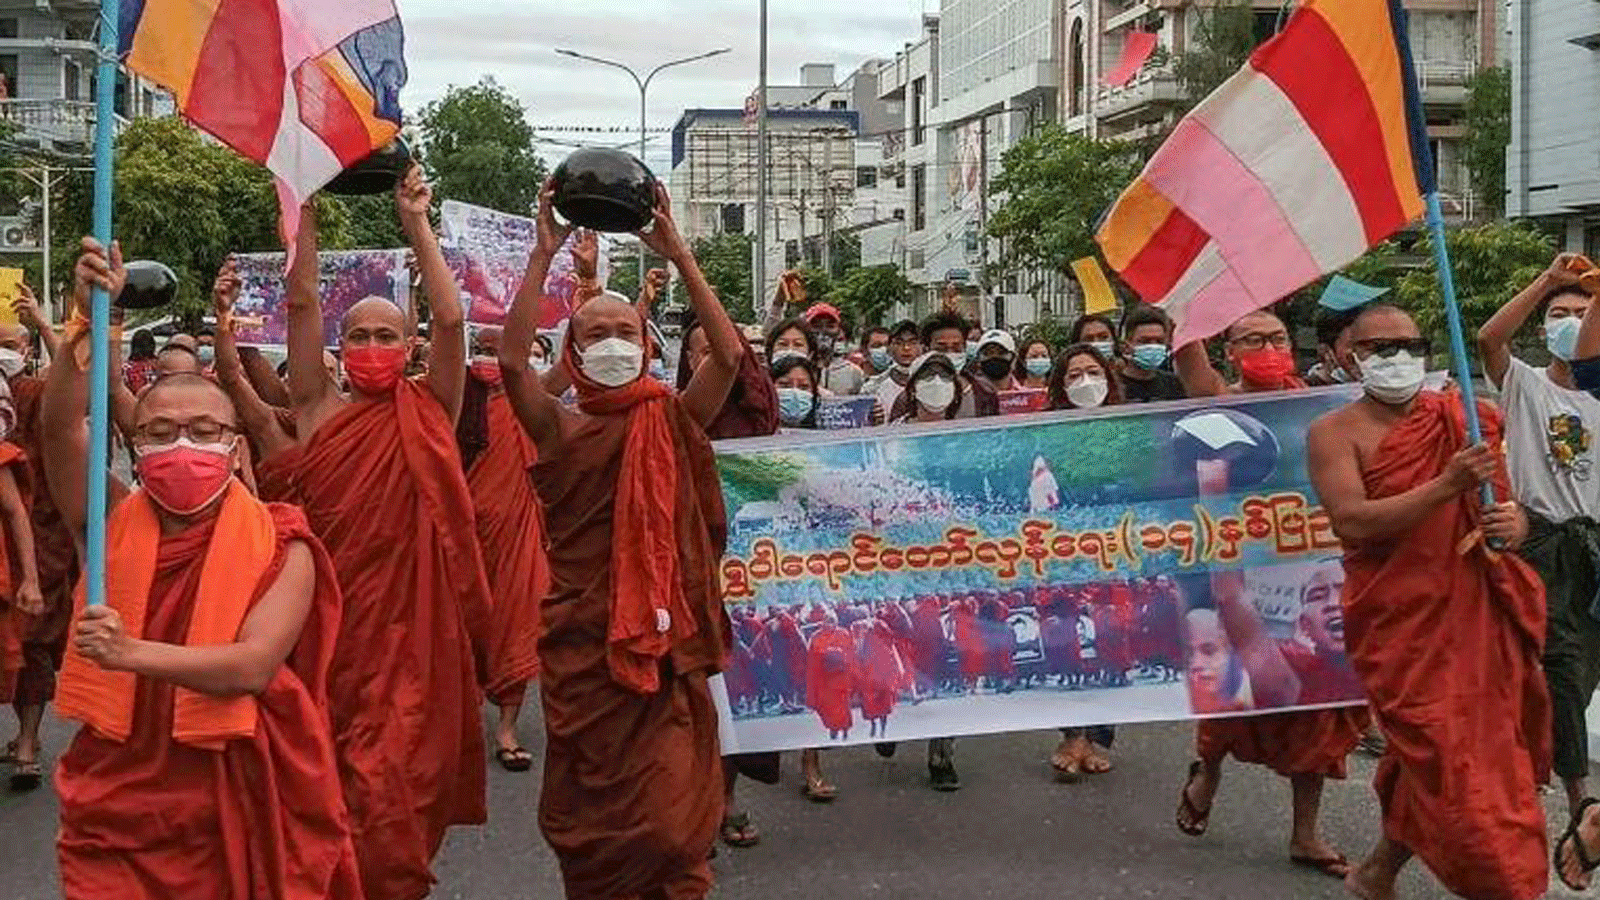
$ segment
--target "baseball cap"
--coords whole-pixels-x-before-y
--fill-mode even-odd
[[[980,353],[984,347],[991,345],[997,345],[1003,348],[1007,353],[1015,355],[1017,351],[1015,339],[1009,332],[1001,329],[994,329],[983,334],[977,347]]]
[[[808,309],[804,315],[805,321],[809,324],[820,318],[826,317],[831,318],[836,322],[842,322],[842,317],[835,306],[825,303],[817,303]]]

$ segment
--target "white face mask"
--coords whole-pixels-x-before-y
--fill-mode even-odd
[[[1067,389],[1067,395],[1074,407],[1086,409],[1100,407],[1106,400],[1109,390],[1109,384],[1104,377],[1086,374],[1079,377],[1070,383]]]
[[[916,392],[919,404],[928,412],[945,413],[955,400],[955,385],[952,380],[942,377],[928,378],[916,384]]]
[[[789,359],[806,359],[810,357],[803,351],[790,348],[780,348],[773,353],[770,362],[772,366]]]
[[[637,380],[643,370],[643,347],[624,339],[612,337],[599,341],[579,353],[584,373],[595,382],[605,387],[621,387]]]
[[[1358,360],[1362,383],[1367,393],[1376,401],[1389,405],[1402,405],[1411,401],[1421,389],[1426,373],[1426,360],[1412,356],[1409,352],[1402,350],[1387,358],[1374,356]]]
[[[20,374],[25,366],[25,357],[19,352],[9,348],[0,348],[0,372],[7,378],[13,378]]]

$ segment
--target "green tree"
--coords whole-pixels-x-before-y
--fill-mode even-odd
[[[1553,240],[1527,224],[1494,223],[1450,229],[1446,235],[1462,317],[1469,330],[1484,322],[1545,269],[1558,251]],[[1441,337],[1445,332],[1445,313],[1430,238],[1424,237],[1415,249],[1427,259],[1424,265],[1403,273],[1396,282],[1395,299],[1415,316],[1424,332]]]
[[[1183,110],[1191,109],[1241,69],[1262,37],[1257,31],[1254,10],[1247,0],[1230,0],[1208,9],[1192,5],[1190,9],[1198,18],[1187,50],[1174,57],[1173,72],[1184,98]]]
[[[1096,254],[1094,234],[1100,218],[1139,171],[1140,157],[1131,144],[1099,141],[1068,133],[1058,126],[1050,126],[1016,144],[1003,155],[1000,174],[992,180],[991,193],[1000,201],[989,221],[989,235],[1004,242],[1000,274],[1019,269],[1039,269],[1067,272],[1072,261]]]
[[[209,289],[219,266],[229,253],[281,251],[278,200],[268,171],[214,142],[175,118],[135,120],[118,138],[114,165],[115,232],[127,259],[152,258],[171,266],[181,282],[175,308],[161,314],[177,314],[192,324],[209,308]],[[54,231],[58,279],[67,279],[78,254],[78,237],[90,231],[92,206],[92,181],[87,175],[66,180],[62,189],[62,205]],[[339,200],[321,196],[318,207],[324,243],[331,248],[349,243],[349,213]]]
[[[442,98],[426,106],[419,115],[420,154],[433,179],[436,195],[519,215],[531,215],[536,208],[538,194],[546,178],[546,168],[534,147],[534,134],[523,104],[489,75],[467,87],[452,86]]]
[[[859,329],[863,326],[883,324],[885,316],[890,313],[896,304],[905,301],[910,295],[913,285],[895,265],[881,265],[856,269],[843,276],[828,299]]]
[[[1486,217],[1498,218],[1504,215],[1506,191],[1506,151],[1511,139],[1511,90],[1509,69],[1490,67],[1480,70],[1469,83],[1464,113],[1467,133],[1465,152],[1471,187]]]
[[[759,318],[751,298],[752,262],[752,236],[740,234],[725,234],[694,240],[693,248],[697,261],[711,286],[730,315],[736,322],[747,323],[759,322]],[[682,280],[678,279],[674,284],[673,293],[676,305],[687,306]]]

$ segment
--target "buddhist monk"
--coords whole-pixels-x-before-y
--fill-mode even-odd
[[[449,826],[485,821],[485,751],[479,716],[490,600],[478,542],[471,526],[475,515],[453,432],[466,378],[466,342],[459,293],[428,220],[431,191],[414,169],[396,190],[401,223],[414,249],[432,310],[431,374],[414,382],[403,377],[407,359],[405,314],[387,299],[369,298],[354,305],[341,321],[341,359],[350,384],[350,396],[342,395],[324,367],[324,329],[319,300],[315,212],[308,207],[287,284],[289,379],[299,446],[291,460],[293,492],[332,555],[346,603],[330,689],[341,779],[353,821],[364,889],[372,900],[415,900],[427,894],[434,880],[429,867]]]
[[[863,718],[869,722],[870,736],[879,738],[886,737],[888,718],[892,713],[904,681],[904,674],[893,630],[883,618],[874,617],[869,620],[866,633],[860,644],[859,661],[860,680],[858,687]]]
[[[1223,759],[1230,754],[1242,761],[1263,764],[1289,779],[1292,787],[1292,828],[1288,851],[1293,862],[1342,879],[1350,870],[1346,857],[1326,844],[1319,834],[1318,819],[1325,778],[1345,778],[1344,760],[1359,742],[1370,718],[1363,709],[1332,709],[1202,721],[1197,725],[1197,761],[1182,791],[1177,819],[1178,829],[1192,836],[1202,836],[1208,827],[1212,801],[1220,785]],[[1211,366],[1201,341],[1183,346],[1175,356],[1176,367],[1189,398],[1304,388],[1296,373],[1289,332],[1280,318],[1266,310],[1245,315],[1223,333],[1227,358],[1239,377],[1231,384]],[[1213,490],[1227,492],[1225,474]],[[1295,705],[1293,698],[1280,705]]]
[[[494,604],[491,621],[490,670],[486,694],[499,711],[496,757],[503,768],[516,773],[530,769],[533,757],[517,738],[516,724],[529,683],[538,675],[539,606],[550,583],[545,553],[542,507],[533,488],[530,470],[537,460],[536,450],[516,419],[505,394],[498,358],[502,335],[500,328],[481,328],[473,335],[471,365],[457,437],[476,513],[477,534],[486,561]]]
[[[19,653],[10,688],[0,688],[0,700],[12,701],[19,725],[18,734],[0,754],[15,765],[9,782],[14,789],[30,789],[41,784],[39,730],[46,704],[54,697],[55,677],[65,646],[70,614],[70,590],[75,577],[75,547],[43,481],[40,416],[43,381],[30,373],[36,366],[34,335],[53,360],[58,352],[57,340],[27,285],[22,285],[13,307],[18,324],[0,326],[0,373],[11,401],[3,404],[3,418],[14,417],[14,426],[9,429],[9,442],[15,449],[5,450],[7,476],[0,476],[0,491],[5,490],[4,478],[12,478],[32,520],[31,534],[11,538],[12,572],[0,565],[0,577],[13,576],[12,623]],[[8,530],[16,507],[5,506]],[[29,541],[30,550],[24,554],[21,540]]]
[[[1527,535],[1528,521],[1519,504],[1498,501],[1485,509],[1478,489],[1491,481],[1498,499],[1510,493],[1504,460],[1496,450],[1502,435],[1499,413],[1482,405],[1483,444],[1469,445],[1460,395],[1422,390],[1429,345],[1406,312],[1380,304],[1363,311],[1352,326],[1350,369],[1359,373],[1366,395],[1314,422],[1308,433],[1308,466],[1317,492],[1345,549],[1344,627],[1348,649],[1389,743],[1374,783],[1383,808],[1383,836],[1374,851],[1346,880],[1352,892],[1368,900],[1394,898],[1396,876],[1415,853],[1447,888],[1462,897],[1532,900],[1548,890],[1544,818],[1537,790],[1551,769],[1551,707],[1541,665],[1546,599],[1537,575],[1514,552]],[[1493,753],[1493,761],[1472,762],[1480,753]]]
[[[806,704],[818,717],[832,740],[848,740],[853,721],[852,699],[859,686],[860,676],[856,644],[849,631],[841,628],[837,617],[829,611],[811,638],[808,652],[806,686]]]
[[[132,492],[112,478],[107,533],[107,603],[86,608],[84,587],[78,589],[72,643],[62,671],[58,709],[83,725],[59,763],[56,781],[61,813],[58,847],[62,892],[70,900],[166,900],[183,896],[272,897],[293,900],[359,900],[361,895],[350,825],[339,788],[326,694],[340,615],[340,599],[330,560],[296,508],[258,502],[235,476],[241,463],[238,418],[224,391],[205,377],[191,374],[166,377],[145,389],[136,409],[135,449],[141,489]],[[80,315],[50,373],[43,403],[46,472],[59,510],[76,535],[85,529],[88,437],[85,419],[89,386],[77,352],[89,330],[82,316],[91,283],[115,294],[124,276],[119,255],[87,239],[74,281]]]
[[[578,393],[578,409],[567,410],[543,388],[529,363],[547,271],[568,233],[554,216],[550,185],[541,192],[537,242],[506,326],[500,357],[507,396],[539,453],[533,481],[545,505],[551,585],[542,608],[541,685],[547,740],[539,825],[560,863],[569,900],[699,900],[709,891],[712,878],[706,862],[723,813],[717,717],[706,678],[724,669],[730,646],[717,569],[726,538],[724,504],[705,428],[719,413],[739,370],[744,345],[672,219],[666,190],[659,188],[652,226],[639,238],[678,270],[710,350],[681,394],[647,376],[649,358],[660,355],[632,301],[609,293],[591,300],[573,314],[560,358]]]

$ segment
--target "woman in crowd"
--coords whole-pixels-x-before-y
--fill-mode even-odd
[[[1089,344],[1108,362],[1114,362],[1116,355],[1117,328],[1112,319],[1104,314],[1086,314],[1075,321],[1070,332],[1069,345]]]
[[[765,343],[769,363],[775,364],[786,357],[800,357],[814,361],[818,360],[820,349],[815,333],[802,318],[790,318],[780,322],[767,332]]]
[[[951,420],[959,417],[965,384],[951,360],[942,353],[926,353],[912,364],[906,388],[890,416],[890,423],[927,422]]]
[[[1050,405],[1053,410],[1089,409],[1121,404],[1125,401],[1120,379],[1107,358],[1093,343],[1076,343],[1061,354],[1049,379]],[[1052,765],[1061,780],[1073,781],[1082,776],[1108,773],[1114,767],[1107,753],[1114,743],[1115,729],[1111,726],[1100,725],[1084,728],[1062,728],[1063,740],[1051,758]],[[1109,324],[1101,317],[1086,317],[1074,327],[1074,332],[1099,337],[1101,327]]]
[[[1019,385],[1024,388],[1038,390],[1047,390],[1049,385],[1049,376],[1053,368],[1053,352],[1049,342],[1039,338],[1034,338],[1024,342],[1015,366],[1014,377]]]

